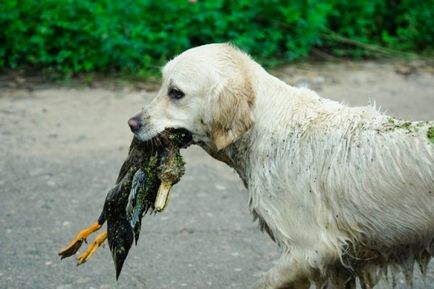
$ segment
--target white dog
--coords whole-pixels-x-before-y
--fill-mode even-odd
[[[400,267],[411,284],[414,263],[418,261],[423,272],[434,253],[434,135],[434,122],[404,122],[385,115],[372,107],[347,107],[340,103],[322,98],[313,91],[292,87],[269,74],[246,54],[228,44],[211,44],[188,50],[169,62],[163,69],[163,81],[159,93],[149,106],[128,121],[137,139],[148,140],[168,127],[185,128],[192,133],[195,141],[212,156],[226,163],[237,171],[249,191],[251,213],[259,220],[260,225],[282,249],[282,255],[276,267],[266,273],[255,288],[289,288],[306,289],[313,281],[319,288],[355,288],[357,279],[364,289],[374,287],[382,273],[396,272]]]

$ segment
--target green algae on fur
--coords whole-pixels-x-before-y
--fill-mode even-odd
[[[384,125],[385,130],[388,131],[403,130],[407,132],[408,133],[417,133],[419,130],[420,126],[421,126],[425,123],[423,122],[414,122],[396,119],[392,117],[389,117]]]
[[[427,129],[426,135],[430,142],[434,144],[434,126],[432,126],[432,122],[430,121],[414,121],[414,122],[399,120],[389,117],[384,125],[385,132],[386,131],[392,131],[397,130],[397,129],[406,131],[408,133],[417,133],[421,131],[423,132],[426,127],[429,126]]]
[[[430,141],[434,144],[434,126],[432,126],[428,128],[427,132],[427,136]]]

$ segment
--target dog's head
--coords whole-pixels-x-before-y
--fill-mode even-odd
[[[187,50],[166,64],[162,72],[162,85],[156,97],[148,106],[131,118],[128,122],[136,137],[140,140],[147,140],[155,136],[166,128],[184,128],[191,132],[196,142],[201,142],[218,151],[228,146],[251,128],[254,123],[253,107],[255,97],[247,65],[251,60],[247,55],[230,45],[226,44],[210,44]]]

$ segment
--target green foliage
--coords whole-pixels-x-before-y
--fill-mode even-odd
[[[186,0],[156,1],[146,0],[127,0],[121,1],[99,0],[1,0],[0,5],[0,68],[28,67],[56,72],[66,75],[93,71],[106,73],[115,72],[144,76],[156,71],[163,62],[184,50],[205,43],[230,41],[252,54],[263,63],[270,65],[296,60],[308,55],[314,46],[339,56],[363,57],[370,51],[363,44],[375,45],[399,51],[418,51],[431,50],[434,42],[434,4],[432,0],[388,0],[354,1],[338,0],[325,1],[319,0],[207,0],[190,1]]]
[[[434,144],[434,127],[430,127],[427,132],[427,136],[432,143]]]
[[[339,56],[363,56],[368,55],[373,51],[358,49],[354,49],[353,43],[368,44],[372,44],[399,51],[422,51],[430,49],[432,50],[434,42],[434,1],[430,0],[374,0],[366,1],[358,0],[352,1],[334,0],[335,4],[332,12],[329,16],[329,30],[334,32],[325,41],[324,46],[330,48],[333,53]],[[337,46],[336,39],[336,35],[339,35],[341,40],[346,39],[351,41],[342,41]],[[348,45],[342,45],[342,42],[346,42]]]

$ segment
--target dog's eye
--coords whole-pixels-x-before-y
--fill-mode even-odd
[[[176,88],[169,88],[168,94],[171,99],[175,99],[176,100],[180,99],[185,96],[184,92],[183,92],[180,90]]]

